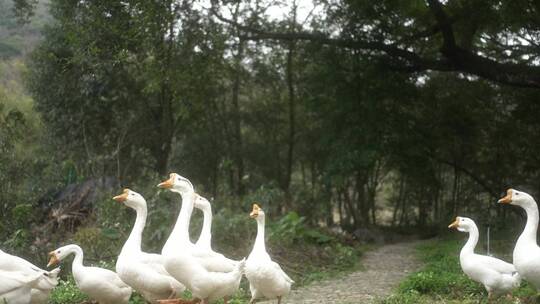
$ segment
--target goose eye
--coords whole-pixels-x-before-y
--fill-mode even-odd
[[[514,194],[517,196],[520,194],[517,192]]]
[[[62,252],[59,250],[56,252],[59,254]]]

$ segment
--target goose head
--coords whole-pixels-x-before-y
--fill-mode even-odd
[[[113,197],[113,201],[114,200],[136,210],[141,208],[145,208],[146,206],[146,201],[143,196],[136,192],[129,189],[124,189],[122,194]]]
[[[211,209],[211,205],[209,201],[205,198],[198,194],[196,194],[195,197],[194,206],[199,209],[202,210],[209,210]]]
[[[515,205],[523,207],[529,206],[535,202],[531,195],[527,193],[510,188],[510,189],[507,190],[507,195],[502,198],[498,200],[498,203],[503,204],[508,204]]]
[[[159,188],[165,189],[182,194],[195,191],[194,190],[194,188],[191,182],[186,178],[176,173],[171,173],[168,179],[162,182],[157,185]]]
[[[451,223],[451,224],[447,227],[451,229],[454,228],[462,232],[469,232],[477,227],[476,226],[475,222],[471,219],[466,217],[458,217],[460,216],[456,217],[455,221]]]
[[[49,261],[46,267],[50,267],[58,264],[66,257],[71,253],[71,245],[68,245],[61,247],[53,251],[49,252]]]
[[[59,274],[61,270],[61,268],[56,268],[54,269],[48,273],[48,276],[53,279],[57,279]]]
[[[250,217],[257,220],[257,221],[262,220],[264,220],[265,216],[265,214],[263,210],[261,209],[257,203],[254,203],[252,209],[251,214],[250,212]]]

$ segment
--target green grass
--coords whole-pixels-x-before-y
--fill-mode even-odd
[[[426,264],[421,270],[408,276],[399,286],[395,294],[381,301],[381,304],[438,303],[487,303],[487,293],[482,285],[469,279],[461,270],[459,262],[459,251],[466,240],[444,239],[439,239],[420,246],[418,250],[419,258]],[[526,282],[522,282],[521,287],[513,292],[514,300],[501,297],[491,303],[504,304],[515,303],[517,297],[521,303],[531,303],[537,293]],[[495,243],[495,253],[502,248],[508,249],[508,242],[501,241]],[[495,254],[496,257],[501,257],[501,254]]]
[[[75,303],[79,303],[89,299],[87,296],[80,292],[75,283],[72,277],[68,278],[70,279],[64,281],[60,281],[56,288],[52,291],[50,296],[49,303],[54,304]]]

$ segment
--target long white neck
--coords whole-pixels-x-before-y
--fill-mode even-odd
[[[468,240],[462,249],[460,253],[461,257],[466,255],[473,254],[474,254],[474,250],[478,242],[479,237],[479,233],[478,229],[475,225],[473,226],[472,226],[469,232],[469,236]]]
[[[74,254],[74,258],[72,264],[72,269],[76,271],[76,269],[84,267],[83,265],[83,261],[84,255],[83,250],[77,245],[69,245],[67,249],[68,253],[72,253]]]
[[[518,242],[523,242],[537,244],[537,235],[539,216],[538,206],[534,200],[525,205],[521,207],[525,209],[527,216],[527,220],[526,225],[523,231],[518,240]]]
[[[203,226],[198,240],[196,244],[197,246],[205,248],[211,250],[211,237],[212,215],[212,211],[211,206],[205,206],[201,209],[204,215]]]
[[[262,217],[257,217],[257,234],[255,242],[253,249],[253,252],[262,252],[266,253],[265,240],[265,220],[264,216]]]
[[[136,213],[136,218],[135,223],[131,232],[127,240],[122,249],[121,254],[130,253],[136,253],[141,252],[142,235],[146,222],[147,214],[147,210],[146,206],[140,206],[135,209]]]
[[[182,203],[181,207],[180,212],[175,225],[162,250],[162,254],[175,253],[175,246],[185,247],[191,243],[189,236],[189,227],[191,216],[193,211],[195,195],[193,191],[181,193],[182,199]]]

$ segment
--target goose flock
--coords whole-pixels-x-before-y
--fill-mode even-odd
[[[291,286],[294,282],[269,255],[265,246],[265,212],[255,203],[249,216],[257,221],[257,236],[252,250],[247,259],[238,261],[230,259],[212,249],[211,240],[212,208],[209,201],[195,192],[193,185],[188,179],[172,172],[167,180],[159,183],[158,187],[180,194],[181,198],[181,209],[175,225],[160,254],[143,252],[141,248],[142,236],[147,217],[147,203],[143,196],[134,191],[127,189],[112,199],[136,211],[136,218],[132,230],[117,259],[115,272],[97,267],[88,267],[83,264],[83,251],[78,245],[70,244],[49,252],[49,267],[57,264],[73,253],[72,272],[77,286],[81,291],[100,304],[127,304],[133,291],[137,291],[148,302],[154,304],[175,304],[198,303],[206,304],[222,298],[226,304],[230,297],[235,294],[244,275],[248,278],[251,295],[250,304],[262,298],[277,299],[278,304],[290,292]],[[49,271],[43,270],[21,258],[0,251],[0,303],[15,304],[45,304],[51,291],[58,283],[57,277],[60,268]],[[191,242],[189,235],[189,225],[194,207],[203,211],[204,218],[202,231],[196,243]],[[182,299],[181,297],[186,288],[193,295],[191,300]]]
[[[133,291],[137,291],[148,302],[154,304],[208,304],[220,299],[226,304],[238,289],[243,275],[248,279],[251,293],[250,304],[260,299],[277,299],[278,304],[289,292],[294,282],[268,254],[265,242],[265,211],[257,204],[253,204],[250,216],[257,222],[257,235],[251,252],[246,259],[238,261],[230,259],[212,249],[211,233],[212,219],[212,208],[209,201],[195,192],[193,185],[188,179],[172,172],[168,179],[158,184],[158,187],[181,195],[181,208],[173,229],[160,254],[144,252],[141,248],[142,237],[148,215],[146,199],[137,192],[127,189],[112,199],[135,211],[136,217],[132,230],[117,259],[115,271],[96,267],[88,267],[83,264],[84,255],[82,248],[75,244],[66,245],[50,252],[47,268],[58,264],[73,253],[72,272],[78,289],[100,304],[127,304]],[[460,264],[464,273],[473,280],[483,284],[488,293],[488,299],[505,294],[510,295],[511,291],[519,286],[522,278],[540,291],[540,248],[537,243],[539,216],[538,206],[533,197],[525,192],[509,189],[505,197],[501,198],[497,203],[515,205],[524,209],[527,215],[526,225],[514,248],[512,264],[490,256],[476,254],[475,250],[479,237],[478,228],[472,219],[459,216],[448,227],[470,234],[460,253]],[[0,303],[15,304],[46,304],[51,291],[58,283],[59,268],[49,271],[40,268],[23,259],[0,250]],[[198,241],[194,243],[189,238],[189,226],[194,207],[203,211],[203,226]],[[189,290],[193,296],[191,300],[182,299],[184,290]]]
[[[505,294],[511,297],[511,291],[520,286],[522,278],[528,281],[536,290],[540,290],[540,248],[537,243],[537,234],[539,219],[539,213],[537,204],[533,197],[525,192],[512,189],[508,189],[506,195],[497,202],[501,204],[507,204],[519,206],[525,210],[527,217],[525,228],[519,237],[513,251],[513,264],[508,263],[499,259],[489,256],[473,253],[479,238],[479,232],[475,223],[472,219],[458,216],[448,227],[457,229],[459,231],[469,233],[469,238],[460,253],[460,264],[464,273],[473,280],[483,284],[488,293],[488,302],[494,297]]]

